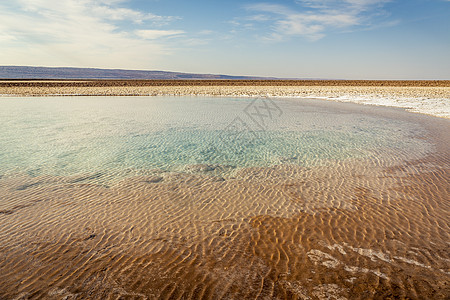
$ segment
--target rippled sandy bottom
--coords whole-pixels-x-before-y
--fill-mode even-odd
[[[0,181],[0,298],[96,299],[219,299],[314,299],[375,298],[398,297],[439,299],[450,297],[449,192],[448,152],[443,155],[396,166],[395,161],[380,161],[349,160],[328,166],[308,168],[289,166],[241,169],[229,178],[210,176],[207,172],[191,174],[173,173],[157,173],[151,176],[125,179],[111,187],[85,183],[80,177],[53,177],[3,176]]]

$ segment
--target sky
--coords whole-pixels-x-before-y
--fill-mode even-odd
[[[0,65],[85,67],[175,71],[181,72],[238,75],[269,76],[288,78],[353,79],[450,79],[450,0],[213,0],[0,0]]]

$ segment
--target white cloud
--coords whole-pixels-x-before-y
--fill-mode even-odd
[[[13,4],[0,3],[0,55],[3,64],[16,65],[80,66],[131,68],[150,68],[158,58],[171,52],[167,45],[160,38],[182,33],[182,31],[170,29],[165,30],[153,28],[167,25],[174,17],[160,16],[120,6],[127,1],[85,0],[18,0]]]
[[[382,5],[387,2],[392,0],[296,0],[295,2],[305,7],[325,9],[343,9],[350,10],[348,9],[363,11],[376,6]]]
[[[197,33],[200,35],[210,35],[214,33],[214,31],[212,30],[204,29],[206,30],[202,30]]]
[[[258,15],[253,15],[248,17],[247,19],[246,17],[246,20],[253,21],[269,21],[271,19],[268,15],[262,14],[256,14]]]
[[[101,16],[106,19],[115,20],[115,21],[120,20],[130,20],[136,23],[141,23],[146,20],[151,20],[162,21],[163,17],[152,14],[147,13],[147,14],[134,10],[126,8],[113,8],[106,6],[95,6],[91,9],[96,15]]]
[[[370,26],[371,14],[389,0],[298,0],[294,2],[298,5],[295,10],[283,5],[267,3],[259,3],[247,5],[246,9],[260,14],[250,16],[246,20],[258,22],[262,24],[268,23],[271,33],[264,38],[271,40],[282,40],[287,37],[298,36],[302,36],[312,40],[316,40],[325,36],[328,31],[335,30],[340,30],[357,26]]]
[[[184,31],[178,30],[137,30],[135,34],[144,39],[158,39],[164,37],[168,37],[173,36],[180,35],[184,33]]]

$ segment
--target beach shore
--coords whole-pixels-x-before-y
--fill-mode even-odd
[[[82,81],[12,81],[0,84],[0,93],[24,99],[3,99],[3,129],[9,126],[31,132],[25,146],[39,151],[44,145],[35,142],[40,134],[48,134],[50,147],[64,147],[69,143],[78,146],[77,135],[90,140],[98,138],[78,130],[92,127],[92,134],[105,129],[96,120],[110,120],[110,116],[102,114],[109,103],[108,97],[84,98],[85,102],[102,101],[92,113],[80,97],[64,98],[81,109],[84,123],[80,124],[70,108],[67,115],[61,114],[62,98],[54,97],[50,104],[58,108],[55,112],[35,110],[50,99],[25,99],[29,96],[61,95],[147,95],[190,95],[252,97],[265,96],[299,98],[273,101],[315,105],[301,108],[308,114],[292,118],[305,126],[311,121],[304,117],[315,111],[326,113],[325,118],[333,119],[344,115],[355,121],[355,133],[347,137],[364,136],[360,121],[374,119],[381,121],[367,131],[379,131],[383,124],[393,128],[391,134],[403,129],[394,124],[410,124],[404,129],[407,139],[425,144],[423,153],[407,147],[398,147],[392,152],[378,144],[372,155],[339,160],[331,159],[322,165],[312,165],[281,163],[266,167],[236,167],[231,176],[217,176],[208,164],[185,165],[177,171],[148,168],[134,175],[131,168],[125,169],[130,175],[115,181],[96,181],[102,174],[92,170],[86,173],[22,172],[11,170],[0,173],[0,299],[344,299],[448,299],[450,294],[449,209],[448,197],[450,138],[448,107],[450,100],[448,86],[366,85],[246,85],[199,82],[183,82],[178,85],[119,85],[120,81]],[[420,112],[442,116],[438,118],[385,107],[366,106],[300,98],[320,98],[325,99],[391,106],[413,107]],[[121,136],[115,149],[122,147],[124,155],[133,155],[126,147],[132,144],[131,134],[137,137],[143,133],[138,129],[124,136],[121,131],[105,130]],[[136,122],[136,113],[127,122],[113,122],[115,130]],[[19,130],[0,141],[17,145]],[[51,121],[39,129],[35,115]],[[310,129],[308,137],[313,138],[319,129]],[[8,121],[7,115],[19,116],[18,121]],[[32,106],[14,108],[20,101]],[[133,102],[121,97],[124,103],[119,109]],[[147,98],[134,98],[150,106]],[[163,133],[178,131],[174,126]],[[332,146],[332,139],[321,139]],[[149,148],[148,158],[156,149]],[[242,99],[232,99],[233,106]],[[62,140],[53,133],[61,132]]]
[[[396,81],[304,80],[200,80],[0,80],[0,96],[141,96],[190,96],[263,97],[315,98],[329,100],[374,105],[400,107],[415,112],[446,118],[450,118],[450,81]]]

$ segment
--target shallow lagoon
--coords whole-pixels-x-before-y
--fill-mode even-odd
[[[104,178],[117,178],[138,174],[143,171],[157,169],[172,171],[194,170],[196,165],[209,165],[197,168],[203,170],[217,169],[216,173],[225,173],[237,168],[260,166],[264,167],[285,164],[308,166],[327,163],[348,158],[370,157],[382,150],[388,155],[399,155],[403,158],[417,158],[424,155],[431,149],[431,145],[421,138],[426,132],[416,124],[360,114],[356,111],[343,113],[320,105],[311,100],[287,100],[186,97],[61,97],[57,98],[1,98],[0,125],[0,146],[0,172],[19,171],[34,175],[68,175],[92,173]]]

